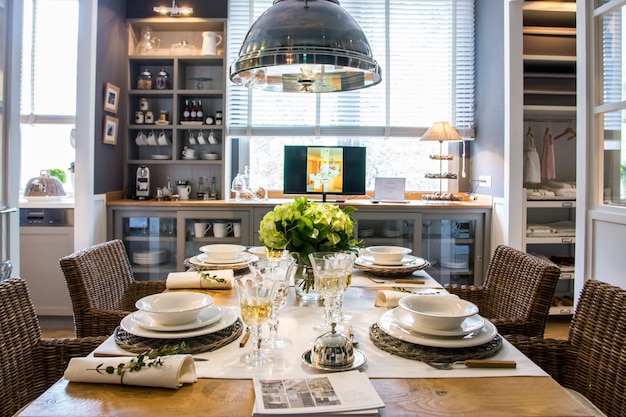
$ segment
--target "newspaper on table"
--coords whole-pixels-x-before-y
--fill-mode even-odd
[[[255,402],[252,416],[292,416],[312,414],[359,416],[378,416],[378,408],[384,407],[384,403],[376,392],[369,379],[363,372],[355,371],[322,374],[313,377],[284,379],[268,377],[254,378]]]

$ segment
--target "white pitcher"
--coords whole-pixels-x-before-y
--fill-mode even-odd
[[[203,55],[217,55],[217,46],[222,43],[222,36],[214,32],[206,31],[202,33],[203,41],[201,53]]]

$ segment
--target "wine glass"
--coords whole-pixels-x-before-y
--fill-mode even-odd
[[[262,341],[262,347],[273,349],[278,349],[287,347],[292,342],[287,338],[277,336],[279,323],[278,314],[279,310],[283,308],[287,301],[290,279],[295,271],[294,266],[295,260],[286,253],[281,257],[271,257],[266,260],[260,260],[249,263],[249,266],[253,274],[259,274],[263,279],[273,281],[274,285],[273,293],[271,297],[272,301],[272,314],[268,322],[270,336]]]
[[[342,309],[345,290],[349,288],[351,284],[352,275],[354,263],[356,259],[356,255],[352,252],[342,252],[347,256],[351,258],[351,264],[346,266],[346,274],[345,287],[336,300],[335,313],[337,317],[337,322],[346,322],[351,320],[352,316],[348,314],[343,313]]]
[[[324,324],[314,326],[314,330],[325,331],[330,331],[332,323],[337,324],[338,318],[336,313],[339,304],[338,299],[346,288],[346,284],[347,272],[350,272],[354,261],[354,254],[347,252],[314,252],[309,255],[314,275],[314,283],[316,291],[324,298]]]
[[[266,364],[271,361],[271,357],[261,352],[261,344],[262,338],[261,329],[261,325],[269,320],[272,313],[272,298],[274,286],[274,282],[263,277],[258,274],[253,274],[236,278],[234,282],[238,297],[243,321],[250,327],[252,347],[252,352],[248,353],[241,357],[242,361],[251,366],[261,366]]]

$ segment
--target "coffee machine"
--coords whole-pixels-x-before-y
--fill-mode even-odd
[[[150,172],[148,167],[142,165],[137,168],[136,175],[136,182],[135,199],[140,200],[146,200],[150,199]]]

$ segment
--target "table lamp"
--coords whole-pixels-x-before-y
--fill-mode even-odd
[[[443,155],[443,142],[463,142],[462,167],[462,175],[465,179],[465,145],[463,139],[453,127],[448,122],[442,121],[440,122],[436,122],[424,133],[420,139],[420,141],[438,141],[440,144],[440,151],[438,155],[431,155],[429,158],[439,160],[439,174],[426,173],[426,177],[439,179],[439,197],[442,193],[442,179],[457,179],[457,173],[443,173],[443,160],[447,161],[452,160],[453,155]],[[428,195],[429,199],[437,199],[437,195]]]

